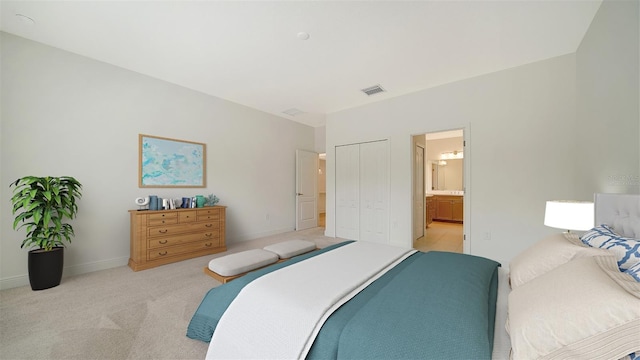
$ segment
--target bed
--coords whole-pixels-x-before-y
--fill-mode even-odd
[[[637,281],[628,270],[634,268],[633,261],[625,260],[625,272],[618,268],[618,254],[611,249],[556,234],[537,243],[510,262],[510,273],[494,261],[476,256],[439,252],[422,252],[366,242],[344,242],[259,270],[209,291],[194,314],[187,330],[187,337],[210,342],[207,359],[252,358],[300,358],[317,359],[340,358],[418,358],[451,359],[605,358],[618,359],[640,351],[640,274]],[[640,195],[613,196],[596,194],[596,223],[617,231],[620,237],[637,242],[640,234]],[[610,322],[611,307],[624,309],[616,317],[622,324]],[[594,286],[599,290],[601,285],[608,290],[593,296]],[[601,315],[591,309],[595,304],[604,309]],[[566,333],[571,334],[568,339],[560,338]],[[595,277],[599,283],[589,282]]]

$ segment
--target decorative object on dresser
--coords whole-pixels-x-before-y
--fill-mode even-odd
[[[66,176],[60,177],[44,177],[26,176],[15,181],[9,185],[15,187],[11,200],[12,204],[12,215],[18,213],[13,224],[13,229],[26,227],[27,236],[22,242],[21,247],[35,247],[28,254],[28,267],[30,283],[32,290],[42,290],[54,287],[60,284],[63,272],[64,256],[64,241],[71,242],[71,238],[75,235],[71,224],[63,223],[64,219],[73,219],[76,215],[78,208],[76,202],[81,196],[82,185],[75,178]]]
[[[205,208],[189,209],[180,209],[142,212],[135,210],[130,210],[130,253],[129,266],[135,271],[143,270],[170,263],[210,254],[226,251],[225,234],[225,228],[226,206],[214,206]]]
[[[205,206],[212,206],[216,205],[219,201],[219,199],[216,195],[212,194],[211,194],[207,196],[205,202]]]
[[[139,207],[138,211],[139,210],[148,210],[144,207],[148,205],[150,201],[150,197],[139,197],[135,199],[135,202]]]

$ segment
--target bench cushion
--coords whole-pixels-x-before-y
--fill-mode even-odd
[[[231,276],[243,273],[268,265],[275,263],[279,260],[278,255],[272,252],[261,249],[254,249],[228,255],[213,259],[209,263],[208,268],[212,271],[223,276]]]
[[[316,249],[316,245],[314,242],[296,239],[296,240],[285,241],[267,246],[262,249],[275,253],[282,259],[290,258]]]

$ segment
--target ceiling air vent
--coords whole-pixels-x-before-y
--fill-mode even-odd
[[[381,85],[376,85],[360,90],[363,92],[367,95],[370,96],[379,93],[387,91],[380,86]]]

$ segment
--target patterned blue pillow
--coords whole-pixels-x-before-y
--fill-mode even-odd
[[[613,252],[617,258],[618,262],[618,266],[621,271],[625,271],[634,265],[640,262],[640,240],[624,237],[615,233],[613,229],[606,224],[602,224],[586,232],[580,239],[583,243],[592,247],[607,249]]]
[[[628,360],[640,360],[640,352],[635,352],[637,353],[632,353],[628,355],[630,359]]]
[[[637,263],[626,270],[624,272],[632,276],[636,281],[640,282],[640,262]],[[638,353],[638,359],[640,360],[640,353]]]

